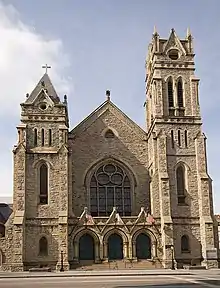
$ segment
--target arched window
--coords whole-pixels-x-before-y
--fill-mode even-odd
[[[114,138],[115,136],[113,132],[111,131],[113,130],[108,129],[110,130],[107,130],[105,134],[105,138]]]
[[[41,133],[41,145],[44,146],[45,142],[44,128],[43,130],[42,128]]]
[[[188,138],[187,131],[186,129],[184,133],[185,139],[185,146],[187,149],[188,145]]]
[[[185,204],[185,196],[186,198],[185,193],[185,170],[183,166],[181,165],[177,168],[176,173],[177,188],[178,204]]]
[[[45,256],[48,255],[48,243],[46,237],[43,236],[40,240],[39,243],[39,255]]]
[[[168,100],[169,108],[174,107],[173,91],[173,84],[171,79],[169,79],[168,84]]]
[[[178,130],[178,145],[181,146],[181,132],[182,131]]]
[[[34,132],[34,146],[37,146],[37,129],[35,127]]]
[[[48,145],[51,146],[52,144],[52,131],[50,128],[49,130],[48,139],[49,137],[48,141]]]
[[[174,132],[175,131],[171,130],[171,145],[173,149],[174,147]]]
[[[5,237],[5,225],[2,223],[0,223],[0,238],[3,237]]]
[[[47,204],[48,202],[48,168],[46,164],[42,164],[40,167],[40,204]]]
[[[189,237],[187,235],[183,235],[181,238],[181,251],[182,253],[186,252],[190,252]]]
[[[131,185],[130,180],[128,176],[124,170],[117,165],[113,164],[107,164],[103,165],[96,170],[91,179],[90,186],[90,210],[92,216],[106,216],[110,215],[115,206],[120,215],[127,216],[131,215]]]
[[[183,93],[182,82],[180,78],[177,83],[177,95],[178,103],[178,107],[181,108],[183,107]]]

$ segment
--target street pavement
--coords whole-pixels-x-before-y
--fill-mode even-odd
[[[119,271],[105,271],[105,274],[97,276],[97,272],[90,271],[90,276],[88,273],[89,271],[81,271],[80,275],[76,273],[63,273],[65,274],[56,273],[57,276],[53,277],[49,276],[50,274],[42,276],[31,273],[27,274],[23,273],[23,277],[17,278],[13,277],[5,277],[7,273],[0,273],[0,288],[45,288],[56,288],[60,287],[65,288],[69,287],[82,288],[127,288],[125,287],[134,288],[146,288],[154,287],[167,288],[184,287],[188,288],[207,287],[215,288],[220,287],[220,270],[211,270],[190,272],[186,273],[186,271],[166,271],[161,276],[157,270],[154,276],[153,271],[149,272],[149,269],[143,276],[143,271],[137,271],[136,275],[128,275],[129,273],[124,274],[118,270]],[[9,274],[16,276],[16,273],[8,273]],[[108,274],[106,273],[109,272],[109,276],[102,276]],[[27,277],[27,275],[31,275],[31,277]]]

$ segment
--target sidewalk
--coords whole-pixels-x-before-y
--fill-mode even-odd
[[[30,278],[51,277],[84,277],[101,276],[105,277],[106,276],[113,276],[111,277],[118,276],[144,276],[165,275],[190,275],[195,274],[190,271],[184,270],[177,270],[161,269],[157,269],[155,270],[113,270],[91,271],[83,271],[73,270],[62,272],[0,272],[0,278]]]

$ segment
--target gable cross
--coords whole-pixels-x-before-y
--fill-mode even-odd
[[[52,67],[47,65],[49,64],[46,64],[42,66],[43,70],[44,68],[45,70],[46,75],[49,68],[50,69]]]

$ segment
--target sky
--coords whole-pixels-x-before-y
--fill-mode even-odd
[[[24,101],[26,93],[30,93],[44,72],[42,65],[46,63],[52,67],[48,73],[60,97],[67,93],[68,99],[71,128],[75,126],[105,100],[105,93],[107,89],[111,90],[111,99],[118,107],[143,128],[145,128],[145,112],[143,105],[145,98],[145,61],[148,45],[151,40],[154,24],[161,38],[168,38],[171,28],[175,28],[177,35],[181,38],[185,38],[188,26],[193,34],[196,57],[196,76],[200,78],[200,105],[204,124],[203,129],[207,137],[207,148],[209,173],[213,181],[213,185],[215,213],[220,213],[220,156],[219,149],[220,135],[219,131],[220,115],[219,111],[220,105],[219,89],[220,45],[219,29],[220,25],[219,11],[220,7],[220,0],[187,0],[183,1],[169,0],[154,1],[140,0],[49,0],[40,1],[20,0],[0,0],[0,82],[1,86],[0,99],[1,103],[0,114],[0,181],[1,185],[0,197],[11,197],[13,192],[13,158],[12,149],[17,140],[16,126],[20,123],[20,103]]]

